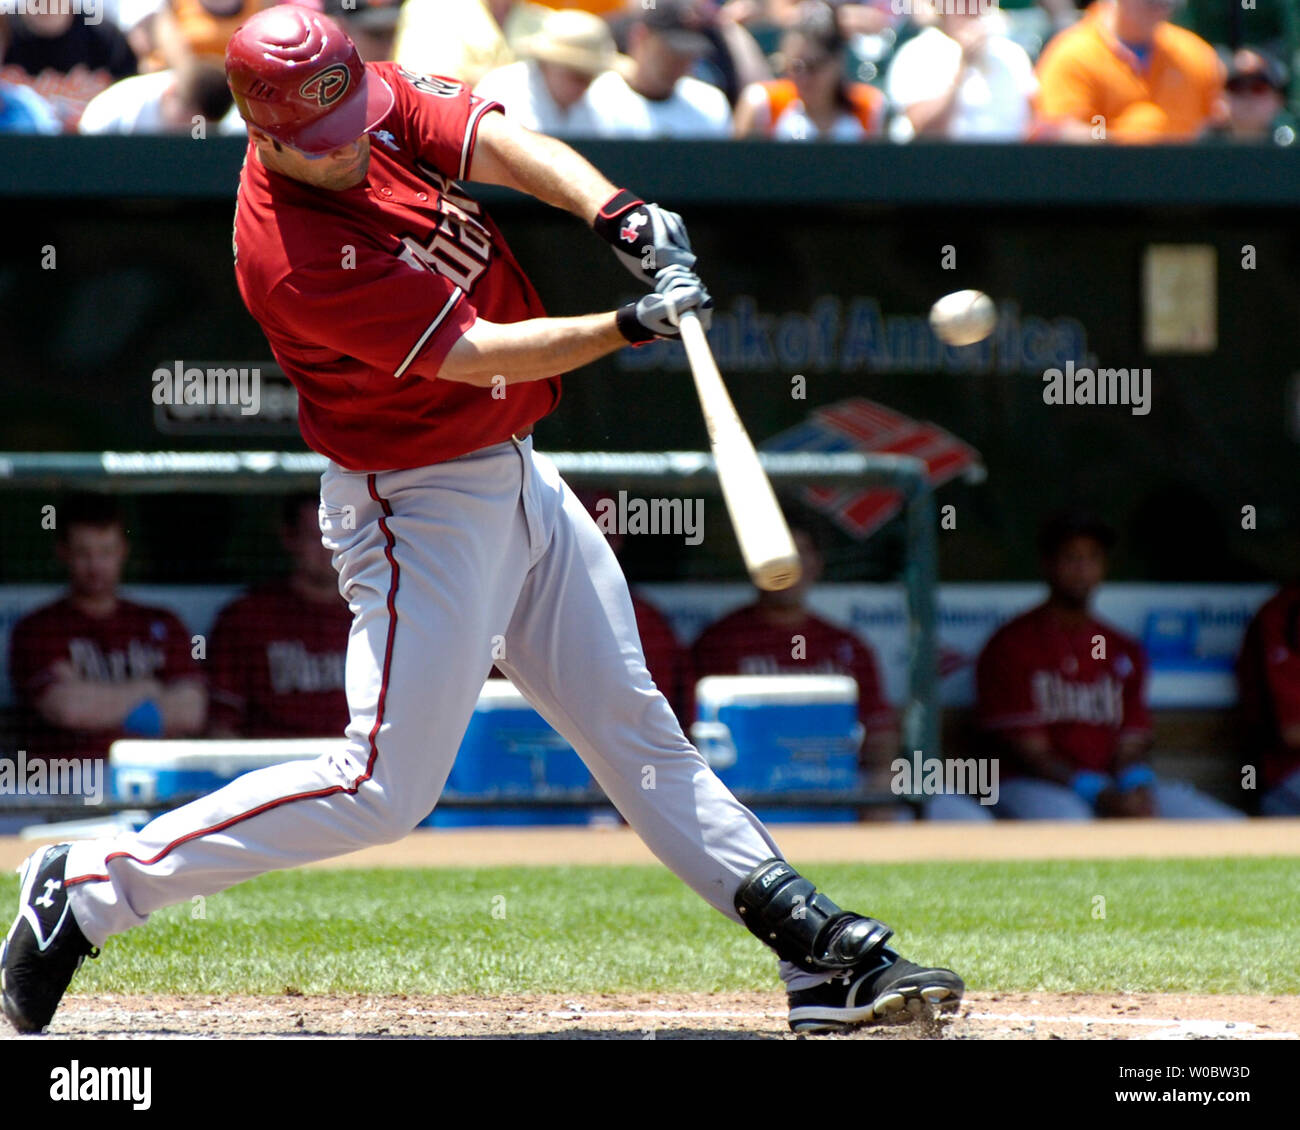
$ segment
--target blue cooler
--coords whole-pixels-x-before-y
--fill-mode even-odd
[[[570,745],[552,729],[507,679],[487,679],[443,793],[444,797],[500,798],[502,807],[464,809],[436,808],[423,824],[434,827],[522,825],[572,825],[589,823],[586,808],[540,808],[510,807],[508,800],[589,789],[592,783],[588,769]]]
[[[110,746],[108,762],[111,794],[115,800],[139,803],[146,806],[180,797],[213,792],[246,772],[295,760],[309,760],[323,755],[344,753],[348,744],[345,738],[230,740],[118,740]]]
[[[859,788],[858,750],[863,732],[857,716],[858,689],[853,677],[838,675],[711,676],[700,680],[696,688],[697,720],[691,734],[699,750],[729,788],[738,792],[853,792]],[[853,807],[825,808],[755,809],[763,822],[850,822],[857,819]]]

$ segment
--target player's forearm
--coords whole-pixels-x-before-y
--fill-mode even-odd
[[[204,727],[207,705],[207,694],[202,684],[193,680],[187,680],[164,687],[157,697],[157,704],[162,717],[163,731],[169,736],[185,736],[199,733]]]
[[[59,728],[91,731],[117,729],[140,702],[156,698],[161,690],[160,683],[151,679],[139,679],[118,683],[103,683],[80,679],[69,679],[53,684],[40,699],[37,708],[44,721]]]
[[[1148,733],[1136,732],[1129,732],[1121,735],[1117,742],[1115,758],[1115,763],[1117,767],[1145,760],[1154,743],[1152,735]]]
[[[511,126],[500,115],[490,114],[484,120],[471,174],[472,179],[506,185],[574,215],[590,225],[603,204],[615,193],[616,187],[582,156],[561,140]]]
[[[627,345],[628,341],[618,328],[615,313],[606,313],[567,318],[541,318],[505,324],[477,320],[449,352],[436,374],[437,378],[487,387],[503,382],[507,385],[545,378],[583,366]]]

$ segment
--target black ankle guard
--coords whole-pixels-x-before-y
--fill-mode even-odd
[[[835,971],[851,967],[884,945],[894,932],[879,921],[843,910],[783,860],[773,859],[759,866],[744,879],[735,897],[735,907],[749,930],[784,959],[812,971]]]

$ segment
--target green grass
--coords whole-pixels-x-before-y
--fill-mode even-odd
[[[751,935],[714,912],[663,868],[598,866],[366,871],[300,871],[269,875],[207,899],[201,918],[191,903],[159,911],[147,926],[110,941],[101,960],[87,963],[74,984],[77,992],[280,993],[291,986],[305,993],[584,992],[627,990],[732,990],[776,987],[773,959]],[[842,905],[875,915],[895,927],[904,954],[958,969],[973,989],[1249,993],[1300,993],[1300,972],[1294,959],[1300,895],[1294,858],[1202,860],[810,866],[805,871]],[[1,904],[12,908],[18,885],[0,884]]]

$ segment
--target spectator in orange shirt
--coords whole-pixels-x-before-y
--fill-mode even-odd
[[[146,69],[179,68],[189,56],[223,61],[227,43],[237,28],[256,12],[273,4],[276,0],[166,0],[153,18],[150,30],[155,50]],[[307,6],[319,6],[319,0],[313,0]]]
[[[627,7],[626,0],[567,0],[549,0],[540,6],[556,10],[575,9],[582,10],[600,16],[608,17],[617,15],[623,12]]]
[[[1224,67],[1211,46],[1193,33],[1168,22],[1177,4],[1172,0],[1096,0],[1079,23],[1057,35],[1044,50],[1037,67],[1040,89],[1039,111],[1046,124],[1039,136],[1067,141],[1112,140],[1123,142],[1185,141],[1195,139],[1223,116]]]

